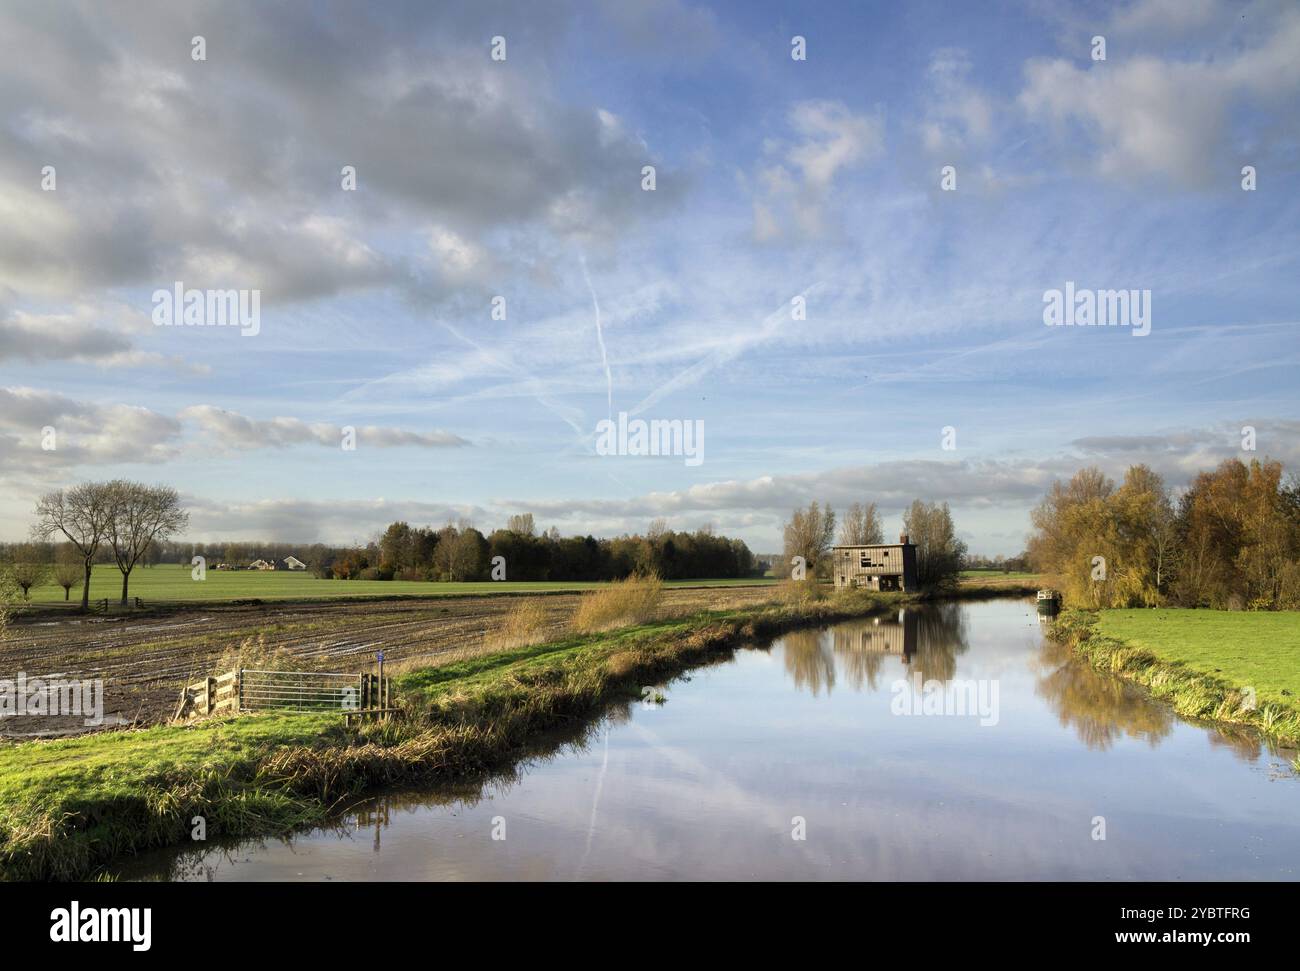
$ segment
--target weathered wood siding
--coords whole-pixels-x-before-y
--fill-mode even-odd
[[[905,591],[916,590],[916,547],[911,544],[887,544],[868,546],[834,547],[832,551],[833,572],[836,588],[857,587],[876,590],[893,588]]]

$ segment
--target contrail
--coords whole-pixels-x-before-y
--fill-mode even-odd
[[[603,336],[601,313],[597,297],[589,276],[584,256],[579,254],[582,271],[591,296],[595,312],[596,331],[607,382],[607,416],[612,419],[612,376],[608,362],[606,348]]]
[[[594,794],[584,852],[577,868],[575,876],[580,876],[590,853],[595,826],[598,806],[608,766],[609,748],[608,750],[609,729],[606,724],[604,735],[604,751],[601,768]]]
[[[531,373],[510,361],[500,358],[463,334],[449,323],[436,318],[437,323],[454,335],[458,339],[472,347],[498,366],[516,375],[521,375],[531,381],[536,380]],[[586,431],[566,414],[560,406],[540,391],[534,391],[534,398],[569,425],[580,438]]]
[[[748,333],[730,343],[711,352],[699,361],[685,369],[651,392],[629,411],[629,415],[637,415],[680,387],[693,384],[715,368],[733,359],[753,346],[760,344],[776,335],[785,321],[789,319],[790,305],[785,302],[764,318],[756,332]],[[823,283],[819,280],[802,291],[799,296],[806,297],[821,289]]]

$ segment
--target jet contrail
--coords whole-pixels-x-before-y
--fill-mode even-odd
[[[607,412],[612,421],[612,377],[607,358],[606,348],[603,336],[601,313],[597,297],[589,276],[584,256],[580,253],[579,258],[583,274],[591,296],[595,312],[596,331],[607,382]]]
[[[784,322],[789,319],[790,304],[782,304],[763,319],[756,333],[746,334],[728,344],[711,352],[699,361],[683,370],[647,395],[629,411],[629,415],[637,415],[680,387],[694,383],[718,366],[733,359],[751,347],[764,342],[776,334]],[[819,280],[802,291],[799,296],[806,297],[821,289],[823,283]]]

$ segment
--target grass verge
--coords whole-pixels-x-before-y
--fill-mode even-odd
[[[450,780],[508,765],[541,733],[572,727],[613,701],[638,697],[641,685],[660,683],[695,665],[722,658],[741,644],[764,641],[795,627],[825,624],[893,609],[912,597],[851,593],[811,602],[704,612],[604,633],[581,634],[403,674],[394,679],[405,717],[397,721],[347,729],[336,716],[268,715],[238,717],[186,727],[161,727],[0,746],[0,878],[78,880],[97,875],[117,857],[189,840],[193,816],[205,817],[208,839],[278,834],[327,819],[364,790],[388,785]]]
[[[1068,610],[1057,619],[1050,632],[1053,637],[1068,644],[1076,654],[1097,669],[1110,672],[1146,687],[1152,695],[1169,703],[1180,716],[1246,727],[1289,748],[1300,746],[1300,707],[1280,684],[1295,673],[1278,658],[1266,669],[1240,664],[1242,622],[1268,614],[1239,614],[1234,639],[1223,636],[1211,641],[1197,636],[1196,624],[1214,623],[1220,611],[1163,611],[1181,616],[1167,619],[1159,637],[1145,637],[1142,644],[1112,636],[1112,631],[1139,631],[1121,618],[1110,619],[1110,611]],[[1140,623],[1156,623],[1153,616]]]

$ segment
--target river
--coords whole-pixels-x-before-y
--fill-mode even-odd
[[[1257,740],[1186,722],[1135,687],[1091,670],[1044,636],[1032,601],[998,600],[907,609],[895,616],[794,633],[662,685],[662,697],[618,706],[583,734],[521,764],[514,772],[473,785],[382,795],[366,801],[332,825],[278,840],[196,847],[140,856],[120,872],[125,879],[218,880],[782,880],[1294,880],[1300,877],[1300,782],[1282,754]]]

